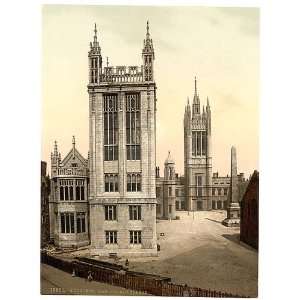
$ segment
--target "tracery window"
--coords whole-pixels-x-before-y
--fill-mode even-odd
[[[74,227],[74,213],[70,213],[66,212],[68,213],[62,213],[60,214],[61,218],[61,233],[73,233],[75,232]]]
[[[128,173],[127,176],[127,191],[130,192],[137,192],[141,191],[141,174],[139,173]]]
[[[105,192],[118,192],[118,174],[105,174]]]
[[[207,151],[206,150],[207,145],[206,140],[206,131],[192,131],[192,154],[193,156],[197,156],[206,155]]]
[[[119,132],[118,119],[118,115],[117,111],[118,107],[118,99],[116,94],[110,94],[108,95],[104,95],[104,160],[109,161],[118,160],[118,142],[119,144],[118,137]]]
[[[127,156],[127,160],[141,160],[140,141],[141,130],[140,119],[140,94],[135,93],[133,94],[126,94],[126,140]]]
[[[76,220],[77,233],[85,233],[86,231],[85,220],[86,222],[85,217],[85,213],[83,212],[79,212],[77,213],[76,214]]]

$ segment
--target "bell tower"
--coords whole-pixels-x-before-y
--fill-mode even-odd
[[[197,81],[195,77],[194,96],[192,106],[189,102],[189,98],[185,108],[184,121],[184,161],[185,183],[186,206],[188,211],[199,210],[210,210],[211,208],[212,163],[211,152],[211,112],[208,97],[206,106],[201,109],[200,98],[197,89]]]

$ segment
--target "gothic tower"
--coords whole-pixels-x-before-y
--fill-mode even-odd
[[[208,97],[206,107],[203,106],[201,111],[200,99],[197,90],[197,82],[195,77],[195,87],[192,108],[188,100],[185,108],[184,121],[184,161],[185,183],[186,207],[188,211],[199,210],[210,210],[211,208],[212,165],[211,148],[211,112],[208,99]]]
[[[97,38],[97,29],[89,54],[89,82],[88,86],[89,100],[89,159],[90,181],[89,192],[91,254],[106,255],[113,253],[121,256],[140,255],[156,255],[156,201],[155,180],[156,152],[155,138],[156,134],[156,85],[153,74],[154,50],[147,21],[147,31],[142,52],[143,66],[110,66],[102,67],[101,51]]]

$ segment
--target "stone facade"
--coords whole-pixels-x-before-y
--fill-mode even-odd
[[[54,151],[51,155],[51,194],[49,203],[50,219],[50,240],[58,247],[79,247],[89,245],[88,220],[89,216],[88,209],[88,163],[77,150],[75,147],[75,139],[73,136],[72,148],[63,160],[61,160],[61,155],[58,151],[57,143],[55,141]]]
[[[50,235],[49,214],[49,206],[50,186],[50,179],[49,177],[46,173],[47,168],[47,164],[45,161],[41,161],[41,247],[45,246],[49,243],[50,239]]]
[[[116,254],[129,256],[134,255],[157,255],[156,234],[156,205],[155,182],[156,140],[156,86],[153,73],[154,51],[147,22],[147,31],[142,54],[143,65],[141,67],[133,66],[102,67],[101,49],[97,37],[97,30],[95,26],[94,40],[90,47],[89,56],[89,82],[88,86],[89,104],[90,158],[89,162],[90,178],[90,192],[89,197],[91,254],[102,255]]]

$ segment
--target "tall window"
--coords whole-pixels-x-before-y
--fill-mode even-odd
[[[179,195],[179,190],[177,188],[175,191],[175,196],[178,197]]]
[[[227,195],[228,193],[228,188],[224,188],[224,195]]]
[[[140,127],[140,94],[134,93],[136,94],[126,94],[126,134],[127,160],[141,160],[140,141],[141,130]]]
[[[98,81],[98,60],[96,56],[95,58],[91,58],[91,83],[97,83]]]
[[[116,206],[114,205],[109,205],[105,206],[105,220],[116,220],[117,215],[116,214]]]
[[[73,187],[73,180],[62,179],[59,181],[60,187],[60,200],[74,200]]]
[[[156,187],[156,197],[160,197],[160,187]]]
[[[105,174],[105,192],[118,192],[118,174]]]
[[[127,176],[127,191],[130,192],[137,192],[141,191],[141,174],[139,173],[128,173]]]
[[[202,176],[200,174],[196,174],[195,178],[196,188],[196,196],[200,197],[201,195],[202,197]]]
[[[130,205],[129,208],[129,219],[132,220],[141,220],[141,206],[139,205]]]
[[[195,156],[206,155],[206,149],[207,145],[206,140],[206,131],[192,131],[192,155]]]
[[[168,187],[168,195],[169,197],[172,196],[172,187]]]
[[[104,160],[109,161],[118,160],[118,117],[117,108],[118,110],[118,102],[117,95],[109,94],[111,95],[104,95]]]
[[[106,239],[106,244],[117,244],[117,231],[105,231]]]
[[[130,244],[141,244],[141,231],[130,231]]]
[[[83,212],[78,212],[80,213],[76,213],[76,221],[77,229],[77,233],[84,233],[86,232],[85,219],[85,213]]]
[[[62,213],[60,214],[61,218],[61,233],[73,233],[75,232],[74,227],[74,213]]]
[[[85,200],[85,195],[84,180],[82,179],[79,179],[75,180],[75,194],[76,200]]]

